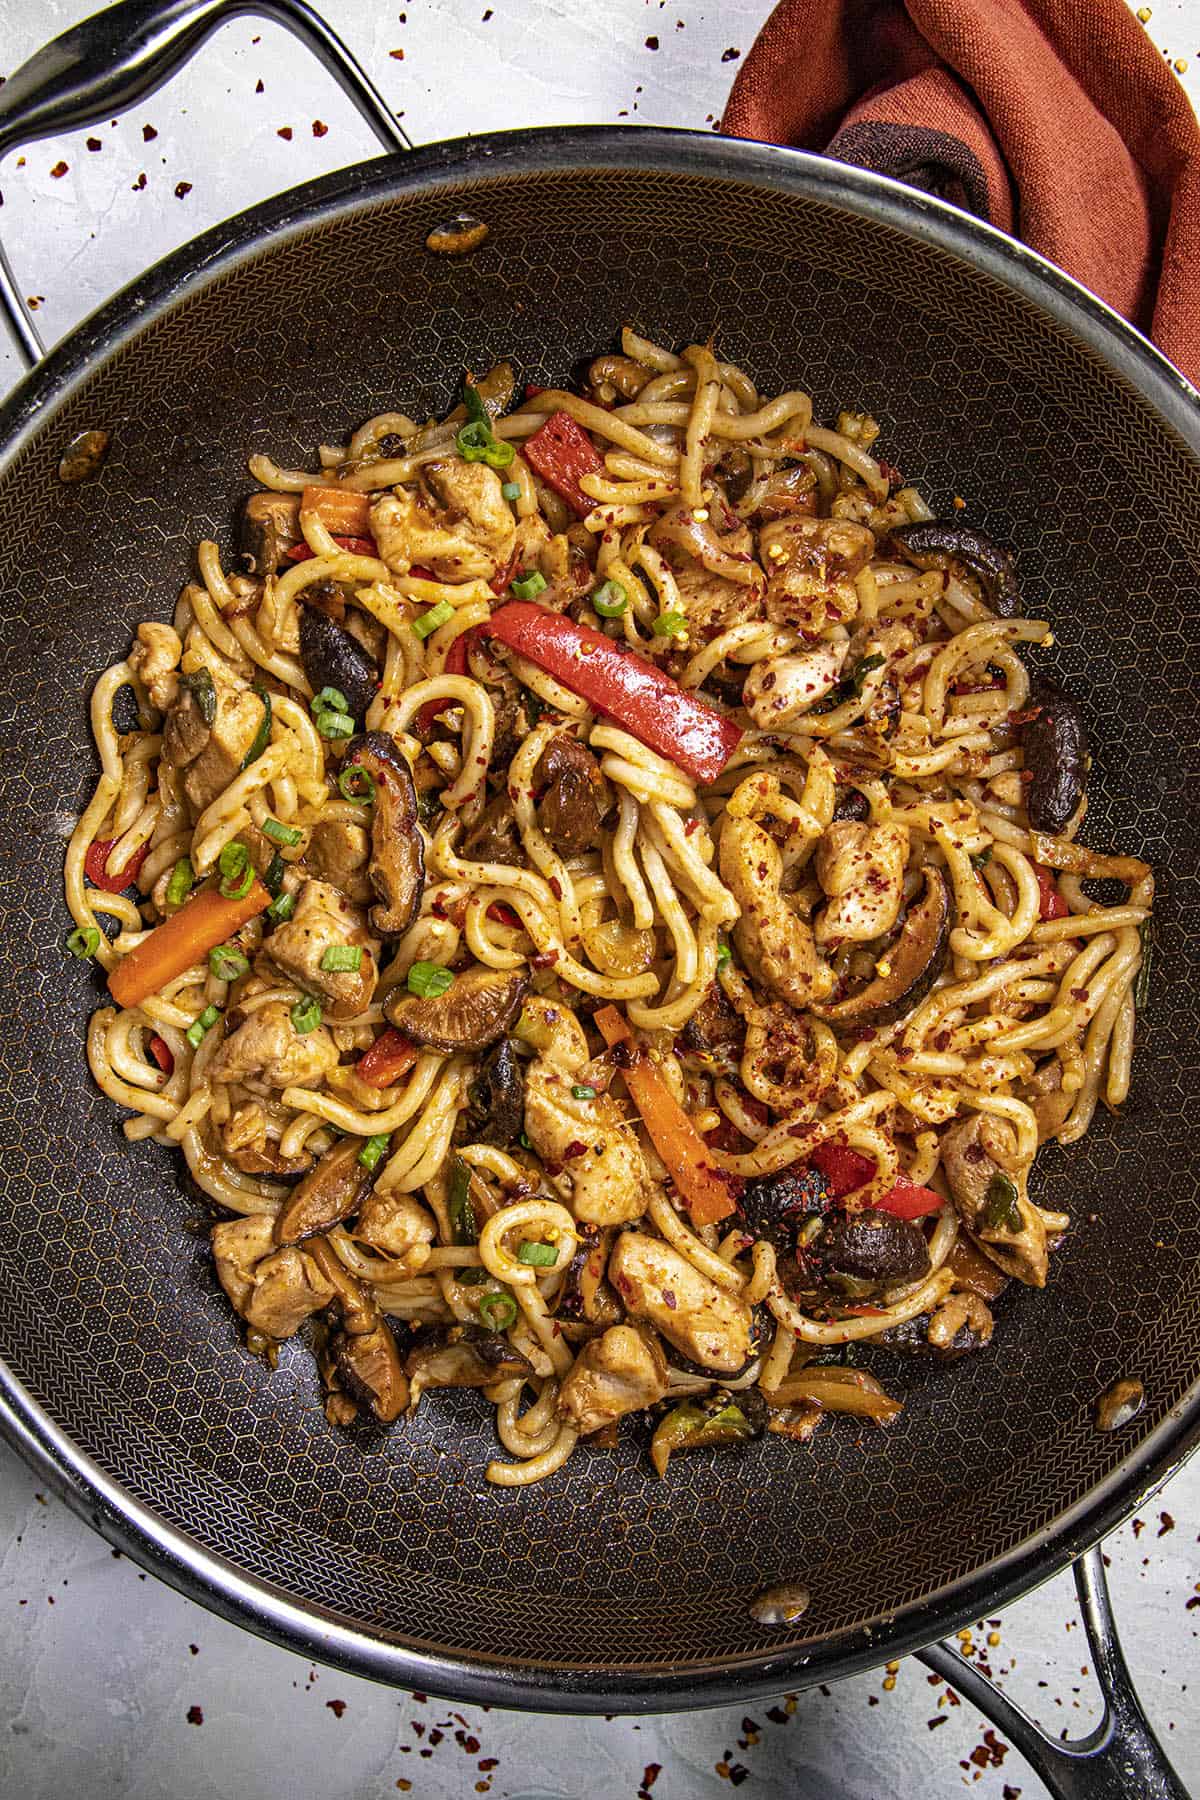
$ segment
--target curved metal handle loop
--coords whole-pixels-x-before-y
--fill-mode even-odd
[[[1082,1738],[1062,1740],[1050,1736],[948,1642],[935,1643],[917,1654],[920,1660],[973,1702],[1027,1759],[1055,1800],[1189,1800],[1188,1792],[1176,1774],[1142,1710],[1119,1641],[1099,1545],[1086,1552],[1074,1565],[1074,1578],[1082,1619],[1105,1703],[1100,1724]]]
[[[104,118],[153,93],[188,60],[218,26],[237,15],[251,15],[277,21],[307,46],[343,89],[388,152],[410,150],[412,144],[366,72],[335,32],[302,0],[120,0],[48,43],[14,73],[0,92],[0,156],[17,145]],[[0,301],[30,367],[46,352],[26,307],[6,255],[0,246]]]

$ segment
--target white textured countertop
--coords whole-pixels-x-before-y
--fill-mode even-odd
[[[994,1800],[1032,1800],[1045,1792],[1018,1755],[984,1732],[985,1723],[915,1662],[767,1706],[690,1715],[587,1722],[502,1714],[406,1696],[308,1664],[208,1615],[110,1550],[0,1449],[0,1797],[105,1800],[376,1800],[401,1792],[429,1800],[488,1793],[496,1800],[568,1800],[653,1793],[653,1800],[714,1800],[736,1785],[765,1800],[946,1800],[968,1788]],[[222,29],[188,71],[123,120],[36,146],[0,166],[0,230],[46,338],[54,339],[149,263],[210,224],[301,179],[370,155],[374,140],[342,95],[278,28],[244,18]],[[324,8],[402,115],[414,142],[515,125],[620,119],[702,127],[719,115],[733,72],[770,8],[766,0],[613,0],[587,10],[561,0],[324,1]],[[1149,1713],[1184,1777],[1200,1794],[1200,1723],[1188,1671],[1200,1682],[1200,1460],[1106,1546],[1125,1647]],[[1078,1735],[1096,1718],[1095,1694],[1069,1581],[1063,1577],[976,1631],[976,1652],[1051,1730]],[[42,42],[94,8],[84,0],[0,0],[0,72],[9,73]],[[1160,0],[1145,27],[1200,94],[1200,0]],[[14,353],[0,347],[0,389],[20,373]]]

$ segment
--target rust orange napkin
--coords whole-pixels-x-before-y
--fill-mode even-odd
[[[1144,330],[1193,382],[1200,382],[1200,128],[1182,87],[1122,0],[781,0],[738,73],[722,123],[726,134],[797,146],[874,169],[945,198],[1027,241]]]

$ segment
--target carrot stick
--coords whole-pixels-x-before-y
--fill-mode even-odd
[[[145,940],[117,962],[109,976],[109,991],[120,1006],[133,1008],[193,965],[245,923],[271,905],[271,893],[255,878],[245,896],[236,900],[225,898],[216,887],[200,890],[176,913],[155,928]]]
[[[332,536],[370,537],[370,495],[360,492],[316,485],[311,485],[302,490],[301,513],[314,513]]]
[[[735,1202],[726,1183],[711,1161],[711,1152],[649,1059],[639,1050],[633,1049],[631,1062],[619,1066],[653,1144],[688,1207],[693,1222],[700,1225],[718,1222],[735,1211]],[[628,1025],[614,1007],[598,1009],[593,1020],[609,1047],[633,1043]]]

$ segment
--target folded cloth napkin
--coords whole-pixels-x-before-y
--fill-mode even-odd
[[[721,128],[728,134],[797,146],[873,169],[950,200],[1007,232],[1020,236],[1148,333],[1189,378],[1200,383],[1200,128],[1183,88],[1121,0],[781,0],[749,53],[732,90]]]

